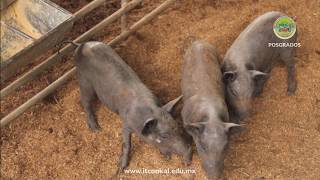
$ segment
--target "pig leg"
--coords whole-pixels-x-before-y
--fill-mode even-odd
[[[281,52],[280,56],[281,58],[285,63],[287,67],[288,73],[288,90],[287,88],[288,95],[293,95],[297,87],[297,83],[295,75],[295,69],[294,54],[294,50],[293,48],[289,48],[284,51]]]
[[[270,66],[266,67],[263,71],[263,72],[268,74],[268,75],[256,80],[255,82],[255,86],[253,94],[254,97],[260,96],[263,91],[266,81],[268,80],[270,76],[269,75],[271,71],[271,67],[273,66]]]
[[[263,91],[264,86],[267,80],[267,78],[265,78],[256,82],[255,83],[255,88],[253,94],[254,97],[256,97],[260,95]]]
[[[171,160],[172,153],[171,155],[171,153],[166,151],[161,151],[160,149],[160,153],[164,156],[166,160]]]
[[[129,157],[131,148],[131,133],[132,133],[130,128],[124,126],[122,134],[123,138],[122,153],[119,160],[119,172],[121,172],[124,168],[128,166],[129,161]]]
[[[98,124],[95,119],[93,110],[92,106],[92,102],[95,98],[95,92],[93,88],[90,83],[83,78],[80,77],[79,79],[80,83],[80,97],[81,103],[83,107],[87,114],[87,123],[89,127],[92,131],[96,131],[100,130],[100,126]]]
[[[191,164],[192,158],[192,146],[191,148],[190,146],[189,151],[188,153],[184,155],[183,160],[183,162],[185,166],[189,166]]]
[[[297,87],[297,84],[295,76],[295,69],[294,64],[287,66],[288,72],[288,95],[293,95]]]

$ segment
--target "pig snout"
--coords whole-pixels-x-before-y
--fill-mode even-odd
[[[192,151],[192,143],[188,141],[189,140],[183,137],[185,136],[177,135],[178,134],[174,135],[170,138],[166,140],[161,141],[161,143],[157,143],[156,145],[159,149],[161,153],[162,154],[168,157],[171,157],[171,154],[176,154],[183,157],[183,162],[185,165],[189,165],[191,163]]]
[[[235,103],[237,103],[239,116],[243,118],[247,117],[251,113],[250,108],[251,110],[251,99],[249,98],[241,98]]]
[[[183,163],[187,165],[191,163],[192,149],[191,143],[189,142],[186,141],[188,140],[182,139],[184,140],[176,141],[176,143],[172,144],[173,149],[174,153],[175,153],[183,157]]]
[[[183,163],[187,166],[191,164],[192,158],[192,149],[191,144],[190,146],[186,148],[184,152],[180,152],[183,154],[181,154],[183,157]]]
[[[207,160],[209,161],[204,161],[202,164],[203,168],[207,174],[208,179],[212,179],[217,180],[223,179],[223,171],[224,165],[222,160],[222,162],[218,161],[211,161]]]
[[[229,110],[232,114],[232,115],[241,119],[245,118],[249,116],[251,112],[251,98],[240,98],[236,99],[228,100],[230,101],[229,104],[230,108]]]

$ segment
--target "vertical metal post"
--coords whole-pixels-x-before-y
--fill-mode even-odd
[[[127,14],[126,12],[123,16],[122,14],[121,21],[121,32],[125,32],[127,29]],[[128,1],[129,0],[121,0],[121,7],[123,7],[127,5]]]

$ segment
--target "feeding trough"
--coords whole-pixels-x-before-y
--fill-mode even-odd
[[[48,0],[1,0],[1,83],[16,73],[19,69],[28,64],[58,43],[61,42],[65,35],[71,28],[73,24],[73,15],[52,2]]]

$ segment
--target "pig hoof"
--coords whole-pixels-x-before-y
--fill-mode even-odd
[[[164,155],[165,159],[168,161],[172,160],[171,159],[171,155]]]
[[[186,167],[191,165],[191,160],[184,160],[183,163],[184,167],[185,165]]]
[[[89,125],[90,130],[94,132],[100,132],[101,131],[101,127],[99,125],[95,124],[96,125]]]
[[[296,86],[297,88],[296,83],[292,83],[290,84],[289,85],[287,91],[287,92],[289,96],[294,95],[294,94],[296,90]]]
[[[289,95],[287,96],[291,96],[295,94],[295,88],[293,89],[288,88],[287,94]]]
[[[171,160],[171,153],[163,152],[160,151],[160,152],[164,157],[167,161]]]
[[[114,178],[119,179],[120,179],[120,176],[123,172],[124,168],[120,167],[119,166],[116,172],[113,176]]]
[[[119,167],[117,171],[117,174],[121,174],[125,168],[123,167]]]
[[[290,96],[294,95],[294,92],[292,92],[288,91],[287,93],[289,97]]]
[[[190,147],[190,153],[188,155],[183,158],[183,163],[186,167],[187,166],[191,165],[192,159],[192,150]]]
[[[118,168],[119,166],[118,171],[122,172],[128,165],[129,163],[128,157],[126,157],[122,155],[121,155],[119,161],[118,166]]]

